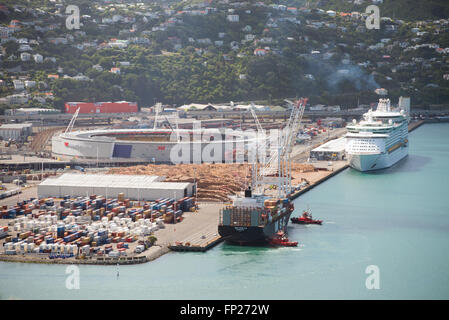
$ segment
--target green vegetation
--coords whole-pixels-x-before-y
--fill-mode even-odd
[[[363,21],[340,17],[330,17],[314,10],[296,15],[271,8],[251,5],[236,7],[234,13],[240,16],[240,22],[227,22],[228,6],[211,3],[217,10],[206,15],[187,15],[167,14],[157,2],[152,2],[137,16],[133,10],[122,6],[104,10],[105,3],[85,0],[75,0],[81,9],[81,14],[93,17],[83,20],[81,30],[66,30],[64,16],[45,16],[45,25],[51,23],[62,26],[58,29],[42,31],[26,26],[14,34],[15,38],[44,39],[32,49],[46,58],[53,57],[57,62],[47,59],[42,63],[20,61],[19,44],[13,41],[2,43],[4,55],[1,62],[3,74],[0,78],[6,80],[8,85],[0,88],[0,97],[14,93],[11,78],[17,76],[16,68],[39,84],[28,92],[35,94],[50,90],[55,97],[49,104],[62,110],[65,101],[115,101],[120,100],[137,101],[141,108],[159,102],[179,105],[192,102],[205,103],[257,100],[281,101],[285,97],[308,96],[311,103],[339,104],[345,107],[372,102],[377,98],[374,89],[381,87],[388,89],[390,98],[395,102],[400,95],[410,95],[414,104],[448,103],[449,99],[449,81],[443,79],[443,75],[449,73],[449,67],[444,55],[426,47],[408,50],[404,48],[423,43],[436,43],[442,48],[449,47],[448,27],[429,24],[419,28],[427,33],[414,40],[418,36],[410,30],[416,26],[415,19],[448,17],[449,2],[436,0],[428,1],[386,0],[380,5],[381,15],[404,19],[405,23],[391,22],[397,28],[393,33],[386,30],[384,21],[380,30],[365,30]],[[267,4],[275,3],[301,7],[308,3],[309,7],[351,12],[356,10],[362,12],[371,1],[358,6],[345,0],[327,1],[292,1],[262,1]],[[147,39],[149,43],[129,44],[125,49],[109,48],[106,44],[113,39],[133,38]],[[11,16],[0,15],[0,22],[6,26],[13,17],[25,22],[34,19],[28,11],[18,12],[11,10]],[[102,23],[102,19],[115,15],[135,17],[135,22]],[[54,3],[43,0],[33,2],[33,7],[50,12],[55,12]],[[174,11],[190,9],[187,5],[200,3],[204,1],[172,2]],[[52,44],[47,39],[56,37],[69,39],[67,44]],[[390,39],[382,49],[367,49],[385,39]],[[254,49],[268,48],[266,56],[254,56]],[[25,5],[25,1],[9,1],[4,2],[10,8],[17,3]],[[73,77],[81,74],[91,80],[75,80],[64,76]],[[157,14],[144,21],[142,12]],[[50,74],[59,74],[59,79],[51,80],[46,77]],[[120,75],[110,72],[113,67],[120,67]],[[245,42],[245,35],[252,35],[256,38]],[[177,20],[169,25],[165,24],[169,18]],[[231,42],[238,44],[238,48],[231,49]],[[223,41],[222,45],[215,44],[216,40]],[[297,22],[285,21],[294,17]],[[129,31],[134,25],[138,31]],[[201,43],[198,39],[210,39]],[[163,26],[159,31],[152,28]],[[31,101],[32,106],[41,105]],[[323,23],[319,27],[312,23]]]

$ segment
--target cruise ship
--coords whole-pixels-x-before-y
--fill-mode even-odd
[[[346,150],[350,163],[351,167],[362,172],[382,169],[390,167],[408,155],[408,117],[405,110],[392,110],[389,99],[380,99],[376,111],[370,110],[363,115],[363,119],[358,124],[354,119],[351,124],[347,125],[346,144]]]

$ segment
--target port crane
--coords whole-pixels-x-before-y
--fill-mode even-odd
[[[278,186],[278,196],[290,194],[291,190],[291,159],[290,157],[293,145],[293,142],[299,131],[306,104],[308,99],[302,98],[294,103],[285,99],[293,108],[286,126],[280,131],[276,141],[269,141],[266,136],[265,132],[259,122],[256,114],[251,107],[251,112],[256,122],[259,136],[257,150],[261,147],[260,141],[264,141],[262,147],[263,152],[269,148],[270,152],[270,156],[267,160],[264,155],[259,166],[255,165],[253,167],[254,179],[253,184],[255,189],[258,190],[268,183],[272,184],[277,182]]]

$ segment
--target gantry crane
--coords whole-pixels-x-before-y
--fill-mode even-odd
[[[276,143],[273,138],[269,142],[262,127],[259,122],[256,114],[251,107],[251,112],[256,122],[259,137],[258,138],[257,155],[259,155],[259,147],[262,145],[264,153],[269,147],[270,155],[268,161],[265,156],[261,157],[259,164],[253,165],[253,184],[255,190],[259,190],[268,182],[272,182],[277,179],[279,197],[287,195],[291,192],[291,160],[290,155],[292,150],[293,142],[299,131],[305,107],[307,103],[308,98],[301,98],[296,103],[286,100],[293,108],[286,126],[280,131]],[[274,180],[272,176],[278,176]]]

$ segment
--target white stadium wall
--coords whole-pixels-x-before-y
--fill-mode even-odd
[[[76,157],[91,158],[97,158],[97,150],[98,152],[98,157],[105,158],[111,158],[115,142],[111,141],[80,140],[70,138],[66,138],[60,135],[52,137],[52,152],[56,155],[63,155]]]
[[[199,143],[190,141],[177,143],[176,141],[147,141],[125,140],[115,140],[113,133],[120,133],[120,130],[105,130],[103,131],[82,131],[54,136],[52,140],[52,151],[55,156],[66,156],[84,158],[114,159],[126,158],[139,159],[144,159],[150,162],[154,161],[158,163],[174,163],[175,159],[179,162],[184,159],[189,163],[193,162],[197,163],[201,162],[223,162],[227,159],[232,159],[234,149],[239,149],[241,159],[235,162],[241,162],[248,157],[242,155],[251,148],[250,141],[254,141],[252,137],[241,137],[237,136],[232,140],[219,140]],[[177,156],[172,150],[174,147],[185,152],[186,157]],[[98,136],[105,133],[109,134],[113,137]],[[218,152],[217,155],[211,154],[211,149]]]

